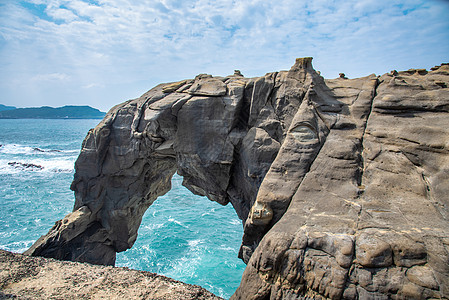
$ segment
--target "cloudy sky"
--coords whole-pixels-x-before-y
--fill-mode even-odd
[[[352,0],[342,1],[320,0],[307,1],[303,0],[133,0],[0,0],[0,103],[19,107],[77,105],[90,105],[105,111],[115,104],[137,97],[158,83],[191,78],[200,73],[227,76],[238,68],[247,77],[261,76],[268,72],[289,69],[296,57],[313,56],[313,66],[327,78],[336,78],[341,71],[349,77],[357,77],[388,72],[393,69],[428,68],[449,61],[449,0]]]

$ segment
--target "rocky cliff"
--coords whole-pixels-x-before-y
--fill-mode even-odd
[[[144,211],[161,195],[170,190],[170,179],[176,171],[184,178],[183,184],[191,191],[224,205],[231,203],[245,226],[240,256],[248,265],[233,299],[304,299],[308,298],[359,299],[449,298],[449,90],[449,65],[444,64],[429,71],[420,69],[347,80],[343,74],[337,79],[325,79],[313,69],[310,58],[299,58],[289,71],[273,72],[257,78],[245,78],[238,72],[231,76],[218,77],[202,74],[191,80],[159,85],[138,98],[113,107],[100,124],[89,132],[83,143],[72,186],[76,199],[73,212],[60,221],[28,250],[26,254],[99,264],[113,265],[116,253],[133,247]]]

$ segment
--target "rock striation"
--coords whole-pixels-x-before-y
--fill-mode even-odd
[[[163,276],[147,272],[127,269],[92,265],[86,263],[66,262],[40,257],[31,257],[0,250],[0,299],[40,299],[44,300],[51,299],[150,299],[191,300],[204,300],[209,299],[218,300],[222,299],[198,286],[186,284]]]
[[[449,65],[443,64],[429,71],[418,69],[349,79],[343,74],[337,79],[325,79],[312,68],[312,58],[299,58],[290,70],[270,73],[258,78],[244,78],[240,72],[222,78],[200,73],[195,79],[159,85],[138,98],[112,108],[98,126],[87,134],[75,166],[76,172],[72,187],[76,199],[73,212],[58,222],[25,253],[32,255],[109,265],[114,265],[116,252],[124,251],[134,244],[143,213],[158,197],[170,190],[170,180],[175,171],[184,178],[183,184],[191,191],[224,205],[231,203],[245,226],[239,255],[247,264],[240,286],[232,299],[416,299],[449,298],[449,88]]]

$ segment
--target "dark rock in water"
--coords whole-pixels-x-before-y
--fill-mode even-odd
[[[39,165],[27,163],[14,162],[10,162],[7,164],[15,168],[26,169],[36,170],[40,170],[44,169],[44,167]]]
[[[301,299],[308,298],[355,299],[412,299],[449,297],[449,113],[449,65],[443,65],[429,72],[419,69],[353,79],[324,79],[312,67],[311,58],[300,58],[289,71],[274,72],[258,78],[246,78],[241,76],[215,77],[203,74],[194,79],[156,86],[141,97],[113,107],[100,124],[89,132],[83,143],[72,185],[76,198],[74,211],[56,224],[28,250],[27,254],[100,264],[114,264],[116,253],[133,247],[143,213],[158,197],[170,190],[170,178],[176,171],[185,178],[183,184],[194,193],[224,205],[230,202],[245,225],[240,257],[248,264],[234,299]]]
[[[39,152],[55,152],[59,153],[62,151],[58,150],[44,150],[37,147],[33,148],[34,151]]]
[[[39,257],[31,257],[0,250],[0,299],[155,299],[202,300],[211,299],[218,300],[223,299],[214,295],[201,287],[184,283],[159,275],[148,272],[132,270],[125,268],[117,268],[70,262],[65,262]]]

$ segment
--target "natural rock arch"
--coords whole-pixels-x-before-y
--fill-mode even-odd
[[[239,256],[248,264],[240,286],[233,297],[237,299],[299,299],[304,296],[334,298],[401,297],[424,298],[449,297],[448,230],[449,159],[447,119],[449,110],[448,65],[443,65],[430,72],[418,70],[352,79],[340,78],[325,81],[312,67],[310,58],[302,58],[288,71],[270,73],[258,78],[244,78],[238,73],[224,78],[201,74],[194,79],[159,85],[137,99],[128,101],[113,108],[99,125],[88,133],[75,167],[76,171],[72,187],[76,198],[74,211],[56,224],[28,250],[28,254],[101,264],[114,264],[116,252],[124,251],[134,244],[143,213],[161,195],[170,190],[170,179],[176,171],[185,178],[183,184],[193,192],[222,204],[231,203],[244,223],[244,234]]]

